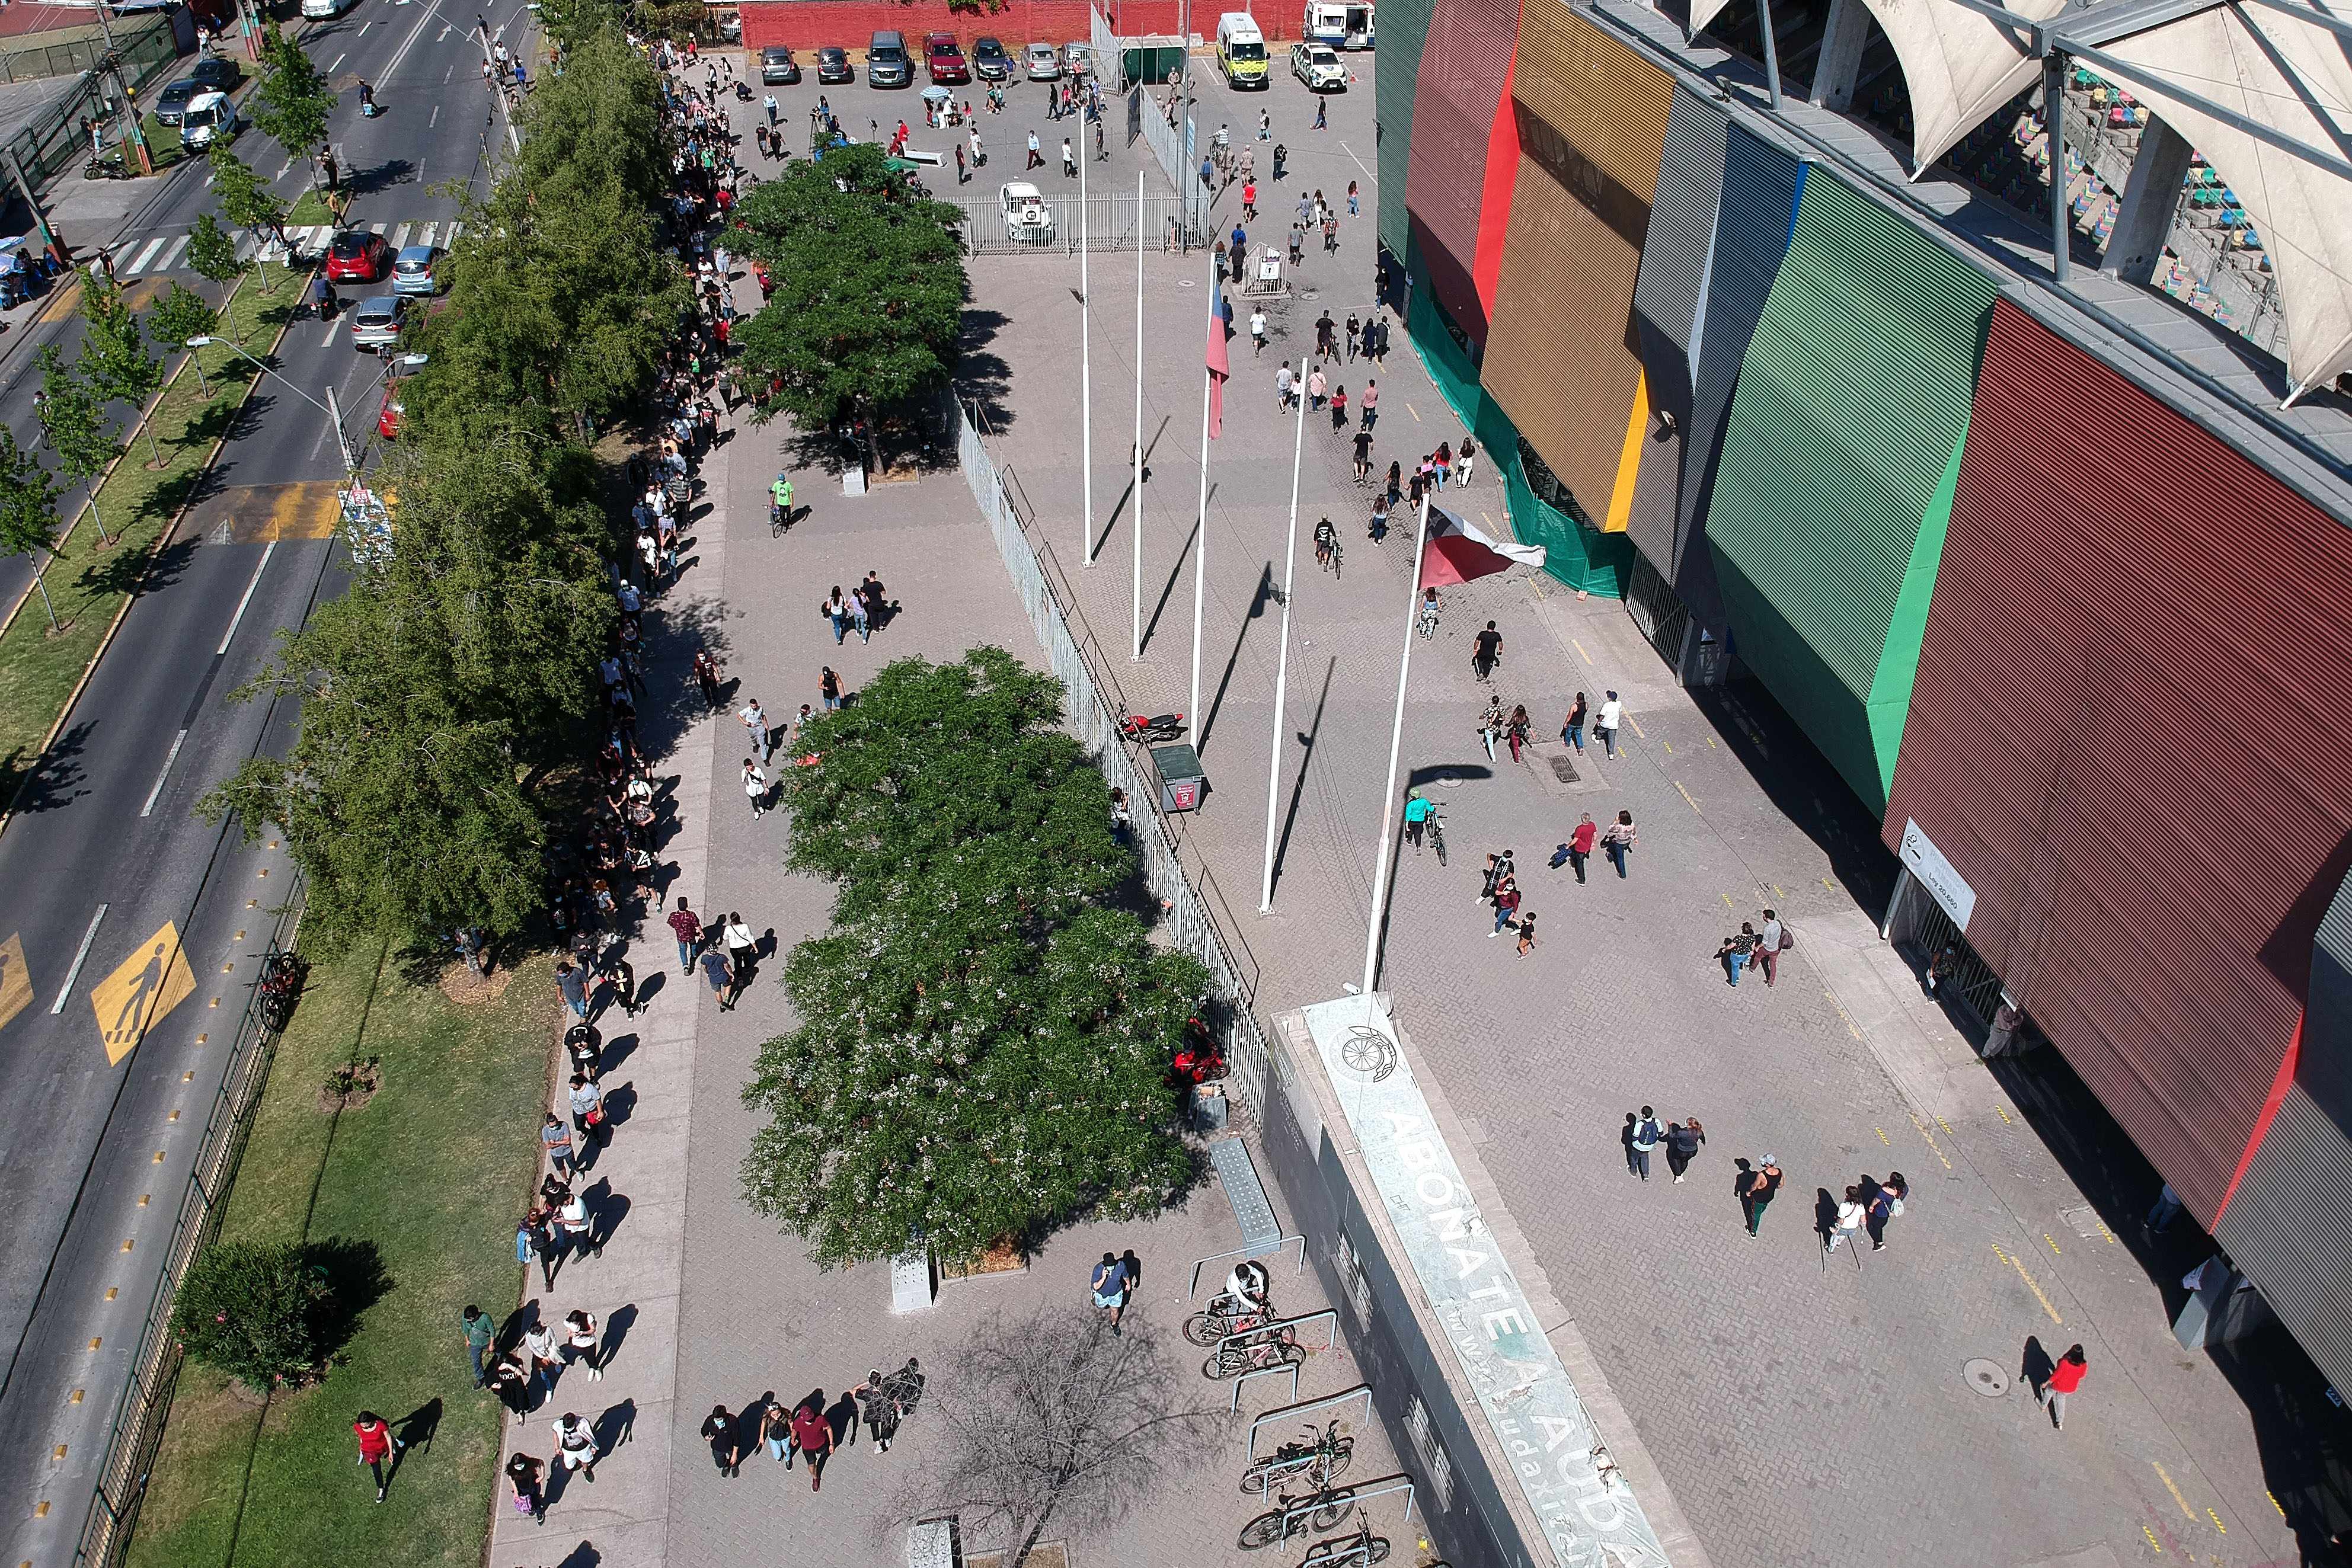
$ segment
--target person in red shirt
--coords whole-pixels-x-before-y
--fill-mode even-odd
[[[389,1477],[384,1467],[387,1460],[392,1461],[396,1470],[396,1455],[406,1446],[393,1434],[387,1424],[373,1411],[363,1410],[358,1414],[352,1427],[358,1441],[359,1457],[356,1463],[370,1469],[376,1483],[375,1501],[381,1503],[385,1498]]]
[[[1590,813],[1583,815],[1569,843],[1570,862],[1579,883],[1586,882],[1586,866],[1596,842],[1598,829]]]
[[[2054,1427],[2063,1429],[2065,1397],[2078,1389],[2087,1371],[2087,1362],[2084,1347],[2077,1343],[2071,1347],[2051,1370],[2040,1392],[2040,1401],[2051,1410]]]
[[[834,1448],[832,1427],[824,1416],[825,1404],[822,1392],[814,1392],[797,1407],[792,1419],[791,1429],[795,1448],[807,1461],[813,1492],[820,1489],[822,1465]]]
[[[676,937],[683,973],[689,975],[693,973],[695,957],[703,934],[702,923],[692,911],[688,897],[679,896],[676,909],[667,920]]]

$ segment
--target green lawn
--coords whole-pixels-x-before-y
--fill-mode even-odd
[[[9,805],[70,692],[90,663],[117,612],[148,565],[152,546],[201,479],[215,442],[234,417],[255,375],[249,364],[223,345],[201,350],[206,389],[184,365],[161,399],[149,422],[166,465],[152,468],[147,434],[121,430],[127,451],[100,486],[96,505],[116,543],[106,545],[85,506],[45,571],[45,581],[63,631],[53,632],[39,592],[30,595],[0,641],[0,810]],[[242,340],[248,352],[266,357],[299,295],[280,268],[272,269],[268,293],[252,276],[242,280],[230,298],[220,332]]]
[[[547,1052],[556,1020],[547,958],[528,963],[499,999],[458,1008],[436,987],[410,987],[372,950],[318,967],[277,1057],[225,1219],[226,1236],[373,1243],[389,1283],[325,1381],[261,1407],[204,1367],[185,1367],[128,1560],[136,1568],[275,1568],[281,1564],[371,1563],[400,1568],[481,1568],[504,1417],[492,1395],[474,1391],[456,1324],[468,1301],[503,1319],[520,1301],[511,1230],[535,1179],[535,1129],[547,1092]],[[356,1459],[351,1420],[364,1406],[398,1423],[439,1403],[437,1431],[404,1456],[388,1501],[380,1508]],[[367,1104],[334,1119],[320,1108],[320,1085],[339,1063],[379,1056],[384,1086]]]

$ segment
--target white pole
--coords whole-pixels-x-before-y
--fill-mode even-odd
[[[1131,500],[1132,581],[1131,588],[1131,661],[1140,661],[1141,625],[1140,606],[1143,549],[1141,538],[1143,464],[1144,248],[1145,175],[1138,172],[1136,333],[1133,465]]]
[[[1087,163],[1091,161],[1091,151],[1086,147],[1082,119],[1078,138],[1081,186],[1080,228],[1082,362],[1082,432],[1084,478],[1084,546],[1081,564],[1090,568],[1094,559],[1096,543],[1093,527],[1093,506],[1091,420],[1090,333],[1091,302],[1088,264]]]
[[[1387,779],[1381,804],[1381,825],[1375,871],[1375,886],[1367,936],[1362,989],[1370,1009],[1379,954],[1379,940],[1388,884],[1390,829],[1395,816],[1394,799],[1415,618],[1420,593],[1420,575],[1431,502],[1425,491],[1419,517],[1407,613],[1405,619]]]
[[[1201,709],[1201,690],[1206,533],[1205,512],[1208,476],[1212,376],[1206,368],[1204,341],[1203,392],[1200,460],[1199,494],[1196,515],[1195,580],[1190,695],[1187,717],[1192,730],[1196,748],[1202,737],[1204,716]],[[1206,252],[1212,267],[1212,303],[1218,285],[1216,252]],[[1208,332],[1221,331],[1223,324],[1213,309],[1209,316]]]
[[[1306,406],[1304,397],[1300,400],[1294,442],[1294,469],[1286,549],[1286,569],[1282,594],[1282,616],[1270,751],[1268,794],[1263,873],[1259,913],[1270,913],[1273,883],[1280,763],[1285,728],[1287,657],[1295,579],[1296,540],[1300,479],[1303,464],[1303,433]]]

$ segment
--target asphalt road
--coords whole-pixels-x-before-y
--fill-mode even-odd
[[[320,596],[340,591],[331,497],[342,467],[326,417],[307,401],[336,388],[356,442],[373,428],[381,361],[349,347],[346,319],[297,323],[237,427],[208,490],[163,556],[0,841],[0,1061],[6,1063],[10,1109],[0,1148],[0,1496],[8,1499],[8,1563],[69,1564],[191,1169],[291,865],[282,848],[192,815],[199,797],[258,748],[287,746],[296,716],[289,706],[223,700],[265,663],[278,629],[299,625]],[[352,221],[394,232],[453,221],[459,203],[426,184],[479,180],[485,129],[479,42],[430,5],[371,0],[307,37],[311,54],[349,93],[333,134],[361,190]],[[119,271],[145,258],[155,274],[209,197],[201,165],[165,179],[113,249]],[[0,382],[0,418],[30,443],[30,356],[18,345]],[[291,199],[305,177],[249,131],[239,149]],[[364,76],[388,112],[362,121],[354,84]],[[288,508],[289,486],[328,504]],[[517,4],[492,13],[493,25],[527,16]]]

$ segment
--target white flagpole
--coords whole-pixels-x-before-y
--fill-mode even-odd
[[[1397,814],[1394,804],[1403,716],[1420,590],[1420,577],[1430,508],[1430,496],[1424,492],[1417,530],[1407,614],[1404,620],[1402,652],[1386,784],[1381,805],[1381,827],[1375,868],[1376,879],[1367,937],[1362,988],[1368,1009],[1376,1011],[1371,999],[1379,954],[1379,941],[1388,885],[1390,831]]]
[[[1204,716],[1200,707],[1205,576],[1205,510],[1208,484],[1211,399],[1213,379],[1205,363],[1206,340],[1204,336],[1203,394],[1200,462],[1199,494],[1196,515],[1195,580],[1190,695],[1187,716],[1196,747],[1202,737]],[[1213,248],[1206,253],[1212,265],[1212,300],[1213,305],[1219,280],[1216,269],[1219,257]],[[1213,308],[1208,319],[1208,333],[1222,331],[1223,323]]]
[[[1141,537],[1143,464],[1144,253],[1146,235],[1144,228],[1145,175],[1139,171],[1136,216],[1137,251],[1136,335],[1133,463],[1131,505],[1132,582],[1131,587],[1131,661],[1140,661],[1141,625],[1140,606],[1143,549]]]
[[[1303,455],[1303,435],[1306,402],[1300,398],[1294,441],[1294,469],[1286,549],[1286,569],[1282,594],[1282,614],[1269,761],[1269,779],[1263,870],[1259,914],[1271,911],[1280,764],[1284,737],[1287,662],[1295,578],[1297,522]]]
[[[1082,565],[1091,567],[1095,555],[1096,542],[1093,527],[1090,329],[1091,303],[1089,275],[1089,215],[1087,193],[1087,166],[1092,155],[1085,144],[1083,118],[1078,134],[1081,188],[1080,226],[1082,365],[1082,431],[1084,481],[1084,542]]]

